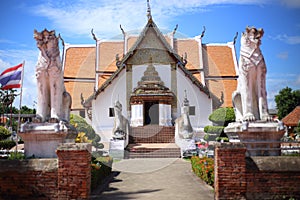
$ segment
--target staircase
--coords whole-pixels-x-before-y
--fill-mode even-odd
[[[174,143],[175,133],[175,127],[168,127],[156,125],[146,125],[148,126],[138,127],[131,127],[129,142],[130,144],[143,143]]]
[[[130,144],[127,149],[125,157],[130,159],[135,158],[179,158],[181,155],[180,148],[174,143],[145,143],[141,144]]]
[[[167,127],[156,125],[149,125],[141,127],[131,127],[130,138],[125,157],[128,158],[178,158],[181,156],[180,149],[175,143],[175,127]]]

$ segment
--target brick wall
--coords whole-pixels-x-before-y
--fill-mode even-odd
[[[59,200],[80,199],[88,199],[90,194],[91,180],[91,148],[90,144],[84,143],[78,143],[80,144],[72,143],[64,144],[58,147],[57,151],[58,161],[58,192]]]
[[[225,143],[216,145],[215,154],[215,198],[218,199],[290,199],[288,198],[300,199],[300,157],[289,157],[285,156],[267,157],[245,157],[246,148],[240,143]]]
[[[31,199],[29,200],[36,199],[40,200],[49,199],[88,199],[90,191],[90,165],[91,157],[89,153],[90,144],[76,144],[74,147],[67,144],[63,144],[57,151],[58,159],[39,159],[17,160],[0,160],[0,200]]]
[[[252,157],[246,158],[247,168],[246,178],[247,180],[247,199],[288,199],[292,198],[296,199],[300,199],[300,157],[279,156],[269,157]]]
[[[245,199],[246,191],[246,178],[245,174],[246,170],[245,154],[246,150],[242,144],[222,143],[222,146],[216,147],[215,152],[215,199],[224,199],[226,200],[231,199]]]
[[[32,159],[28,160],[0,160],[0,199],[6,200],[13,199],[57,199],[57,159]]]

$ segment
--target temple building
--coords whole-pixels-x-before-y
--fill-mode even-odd
[[[139,128],[151,125],[159,127],[174,127],[175,120],[181,115],[181,107],[186,95],[189,101],[190,109],[190,120],[194,131],[199,132],[203,131],[203,127],[212,123],[207,118],[215,108],[231,106],[231,93],[236,90],[237,80],[237,62],[234,41],[226,43],[204,44],[202,40],[204,36],[204,31],[200,35],[193,38],[176,38],[176,28],[172,32],[163,34],[155,23],[148,8],[148,19],[146,25],[138,35],[126,32],[121,28],[124,37],[119,40],[100,40],[94,35],[96,45],[66,45],[64,51],[64,79],[66,88],[72,97],[72,113],[79,114],[88,120],[104,142],[111,138],[114,119],[114,104],[118,101],[122,106],[123,115],[127,118],[132,128]]]

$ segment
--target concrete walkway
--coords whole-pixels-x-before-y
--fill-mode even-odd
[[[102,191],[98,191],[97,194],[91,195],[91,199],[107,200],[108,199],[118,200],[137,199],[148,200],[146,199],[165,200],[207,200],[214,199],[213,188],[207,185],[199,178],[193,174],[190,162],[180,159],[156,158],[151,159],[132,159],[115,162],[113,166],[113,173],[106,186],[102,188]]]

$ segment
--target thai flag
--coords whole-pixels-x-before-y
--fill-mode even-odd
[[[21,83],[23,67],[23,64],[19,64],[19,65],[9,68],[2,72],[0,76],[1,89],[4,90],[15,88],[21,88]]]

